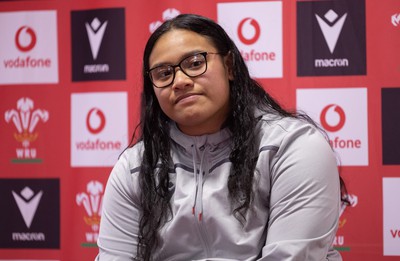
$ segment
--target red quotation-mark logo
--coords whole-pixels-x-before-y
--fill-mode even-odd
[[[248,18],[243,19],[239,24],[237,32],[239,37],[240,41],[247,45],[249,45],[253,44],[257,41],[260,36],[261,29],[258,23],[255,19],[247,17]],[[249,29],[249,27],[252,27],[254,31],[253,35],[249,38],[245,37],[243,32],[244,32],[245,29]]]
[[[33,49],[36,44],[37,38],[36,40],[36,35],[33,29],[27,26],[22,26],[24,27],[19,28],[15,36],[15,42],[18,49],[23,52],[27,52]]]
[[[320,122],[324,129],[330,132],[335,132],[340,130],[344,125],[346,120],[346,116],[344,110],[339,106],[335,104],[328,104],[322,111],[320,115]],[[327,121],[327,114],[332,111],[336,113],[339,117],[339,121],[334,125],[329,124]]]
[[[106,119],[104,114],[100,109],[96,108],[92,108],[88,113],[86,119],[86,124],[88,129],[90,133],[95,134],[97,134],[101,132],[104,128],[106,123]]]

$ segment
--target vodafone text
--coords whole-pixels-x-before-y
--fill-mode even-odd
[[[398,229],[394,229],[396,230],[391,229],[390,232],[393,238],[400,238],[400,230]]]
[[[87,140],[86,142],[77,142],[76,144],[76,148],[79,150],[120,150],[121,148],[121,142],[119,141],[102,141],[98,139],[94,140],[96,141]]]
[[[24,58],[18,57],[15,59],[3,60],[5,68],[50,68],[51,66],[51,60],[48,58],[42,59],[44,58],[32,58],[28,56]]]
[[[253,49],[249,52],[247,52],[242,50],[240,51],[242,56],[245,61],[275,61],[276,57],[276,56],[275,52],[258,52]]]
[[[349,148],[354,148],[358,149],[361,148],[361,141],[358,139],[352,140],[354,139],[348,139],[346,140],[339,137],[335,137],[332,141],[330,138],[329,142],[333,148],[342,148],[340,149]]]

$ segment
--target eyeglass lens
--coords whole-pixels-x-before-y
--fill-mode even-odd
[[[190,77],[195,77],[200,75],[204,73],[207,69],[207,64],[206,57],[207,53],[198,53],[185,58],[177,65],[162,65],[154,68],[149,71],[150,77],[155,87],[161,88],[166,87],[173,83],[175,76],[175,68],[178,67],[182,70],[183,73]]]

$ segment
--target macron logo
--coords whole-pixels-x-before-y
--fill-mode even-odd
[[[32,221],[37,209],[39,203],[43,193],[41,190],[38,194],[34,195],[33,191],[28,187],[25,187],[21,192],[21,196],[16,193],[13,190],[12,193],[19,209],[22,216],[27,227],[30,228]]]
[[[105,21],[101,26],[101,24],[98,18],[94,18],[90,25],[87,23],[85,23],[86,28],[88,36],[92,54],[94,61],[95,59],[96,61],[99,50],[104,34],[108,21]]]
[[[332,25],[327,24],[323,19],[316,14],[315,15],[316,17],[323,34],[327,44],[331,53],[333,53],[338,39],[342,29],[347,16],[346,12],[342,17],[338,19],[338,15],[332,10],[329,10],[324,16],[327,21]]]

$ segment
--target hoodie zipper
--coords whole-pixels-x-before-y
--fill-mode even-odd
[[[209,257],[211,254],[209,243],[207,239],[208,239],[204,224],[203,219],[203,213],[195,213],[194,218],[196,219],[195,223],[196,221],[197,228],[204,248],[206,252],[206,257]],[[203,173],[201,174],[197,174],[199,175],[203,175]]]
[[[208,146],[204,145],[198,148],[202,153],[200,162],[199,171],[197,171],[197,165],[196,161],[193,162],[194,166],[195,174],[194,172],[196,183],[196,189],[195,194],[194,205],[192,211],[193,216],[196,220],[196,224],[199,234],[201,240],[204,248],[206,252],[206,257],[209,257],[211,253],[207,235],[203,221],[203,205],[202,201],[203,193],[203,188],[204,178],[206,177],[204,169],[204,165],[208,169],[208,164],[203,164],[209,160],[206,154],[207,152],[206,150]],[[198,155],[195,147],[194,152],[196,156]],[[197,161],[197,157],[196,158]]]

